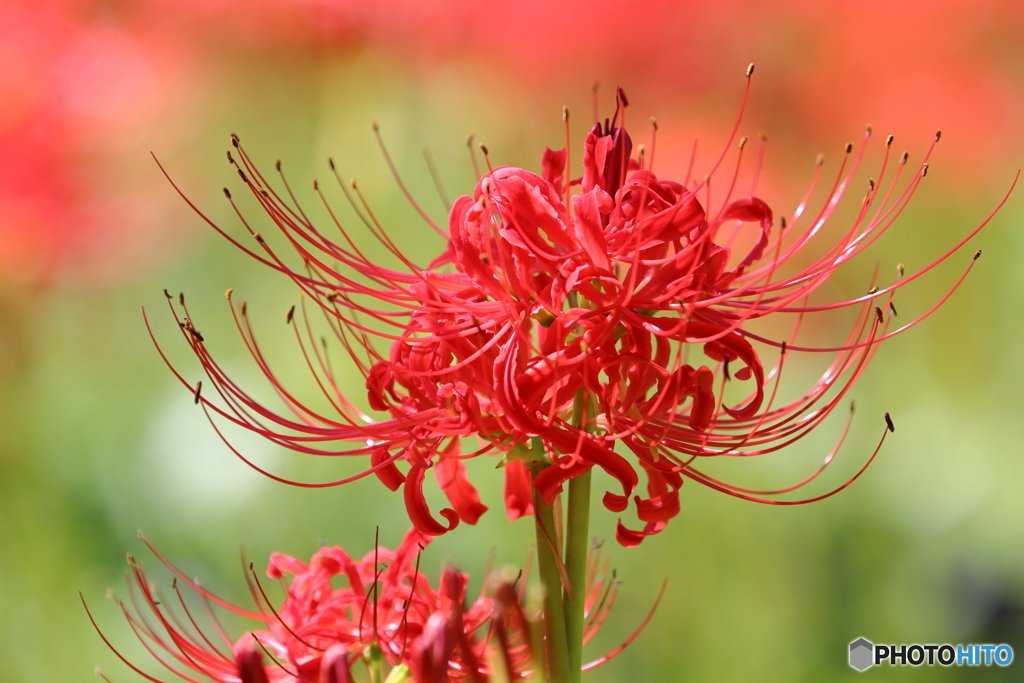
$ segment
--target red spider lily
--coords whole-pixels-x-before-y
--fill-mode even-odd
[[[464,604],[466,577],[451,569],[445,571],[438,591],[419,572],[419,551],[429,543],[429,538],[414,530],[409,532],[395,552],[380,548],[357,562],[339,547],[322,547],[307,563],[279,553],[272,554],[266,573],[272,579],[280,579],[288,592],[283,603],[275,609],[251,567],[247,581],[256,609],[239,608],[213,595],[189,579],[149,546],[177,577],[172,587],[183,614],[178,614],[131,557],[128,587],[132,610],[119,603],[134,632],[158,661],[180,679],[249,683],[266,682],[336,682],[352,680],[350,667],[368,652],[394,666],[409,666],[424,631],[438,618],[461,629],[456,644],[448,650],[443,664],[446,676],[479,680],[485,645],[474,637],[474,632],[487,624],[493,611],[490,599],[482,595],[466,610]],[[210,607],[211,602],[261,624],[235,641],[229,639]],[[216,635],[203,633],[177,586],[179,580],[199,593]],[[337,576],[348,584],[341,589],[331,586]],[[150,680],[156,680],[126,661],[134,670]],[[219,638],[225,648],[213,644]],[[292,578],[284,584],[286,573]]]
[[[492,576],[474,602],[466,607],[467,576],[452,568],[444,569],[436,591],[419,571],[419,552],[429,544],[430,538],[412,529],[394,552],[381,548],[356,561],[339,547],[322,547],[307,563],[279,553],[271,555],[266,575],[281,582],[287,597],[275,609],[250,563],[246,581],[256,609],[238,607],[212,594],[178,570],[146,541],[147,545],[176,577],[172,585],[173,596],[164,594],[147,577],[141,564],[129,555],[128,589],[129,605],[117,600],[130,626],[150,654],[174,676],[182,680],[227,683],[347,683],[353,680],[352,668],[360,661],[380,673],[385,663],[400,672],[387,680],[404,680],[410,676],[421,683],[446,683],[463,679],[484,683],[492,673],[492,662],[500,662],[508,679],[527,678],[533,666],[530,635],[533,610],[523,606],[526,578],[521,575],[513,582]],[[590,557],[585,602],[587,619],[586,642],[600,629],[614,604],[619,584],[607,563],[595,550]],[[211,606],[216,605],[260,625],[232,641]],[[179,586],[179,580],[199,594],[209,627],[204,631]],[[639,633],[650,619],[650,614],[623,645],[585,666],[591,669],[620,653]],[[150,681],[161,681],[125,659],[100,631],[105,643],[134,671]],[[347,584],[340,589],[332,585],[340,578]]]
[[[738,163],[725,198],[711,203],[709,181],[726,157],[724,152],[703,182],[688,186],[653,173],[654,141],[635,150],[624,122],[627,102],[620,89],[613,118],[593,127],[584,140],[582,178],[573,179],[568,147],[560,151],[545,150],[541,174],[508,166],[491,168],[479,179],[472,196],[462,196],[451,207],[447,231],[433,222],[400,185],[425,222],[448,240],[447,250],[425,267],[410,262],[367,205],[354,182],[341,188],[366,227],[401,262],[403,269],[388,269],[366,256],[335,217],[340,239],[311,223],[284,181],[286,200],[258,170],[235,137],[238,160],[228,158],[304,267],[295,268],[238,214],[258,245],[254,251],[210,224],[257,260],[290,277],[305,295],[300,317],[286,316],[317,383],[334,410],[328,416],[297,399],[271,369],[253,333],[244,306],[230,305],[243,341],[292,415],[276,412],[256,401],[228,377],[209,353],[186,310],[178,317],[181,329],[224,403],[211,402],[196,386],[195,397],[206,410],[295,451],[328,456],[368,456],[370,467],[355,478],[302,486],[334,486],[373,473],[392,490],[402,488],[412,524],[430,536],[473,522],[485,511],[461,461],[487,452],[504,454],[506,506],[511,519],[531,512],[531,483],[524,462],[540,457],[547,465],[531,481],[547,505],[552,503],[566,481],[598,466],[619,484],[604,495],[603,505],[623,513],[632,501],[643,528],[631,530],[620,521],[616,536],[623,546],[637,545],[679,513],[678,491],[686,478],[742,499],[789,506],[827,498],[855,481],[879,451],[850,480],[825,493],[797,500],[776,498],[812,482],[835,457],[849,426],[821,466],[806,479],[784,488],[760,491],[729,484],[706,473],[697,460],[713,456],[754,457],[783,449],[815,429],[844,401],[882,342],[917,324],[944,302],[969,273],[978,255],[936,305],[898,329],[893,329],[894,293],[952,255],[989,222],[988,218],[931,265],[864,295],[828,305],[808,301],[836,270],[876,242],[901,214],[926,174],[937,136],[917,170],[908,170],[906,153],[895,163],[890,159],[891,136],[877,178],[871,180],[854,219],[829,245],[818,246],[825,225],[859,169],[871,130],[856,153],[850,143],[822,208],[808,213],[808,199],[819,182],[821,163],[788,225],[755,193],[758,171],[747,195],[737,187]],[[369,406],[388,415],[385,420],[367,416],[340,390],[325,350],[315,343],[307,312],[310,300],[320,311],[365,377]],[[798,398],[785,404],[775,398],[787,355],[793,352],[833,355],[821,378]],[[797,344],[797,332],[805,315],[852,307],[856,321],[842,343],[827,348]],[[452,505],[441,511],[442,523],[430,513],[422,489],[429,468]],[[789,339],[776,341],[755,332],[752,323],[787,314],[794,322]],[[749,385],[739,400],[727,390],[727,381]],[[480,447],[469,453],[461,452],[464,437],[477,437]],[[647,497],[634,494],[644,473]],[[372,341],[374,337],[391,346],[385,354]],[[328,446],[336,442],[356,442],[340,450]],[[767,367],[761,358],[769,349],[774,359]],[[619,441],[633,460],[615,451]]]

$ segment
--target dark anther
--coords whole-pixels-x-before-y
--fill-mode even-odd
[[[936,132],[935,138],[935,142],[937,142],[940,140],[941,136],[941,130],[940,130]]]
[[[889,135],[886,140],[886,146],[890,146],[894,140],[894,136],[893,135]]]
[[[729,369],[729,364],[730,358],[728,354],[725,354],[723,360],[723,374],[726,381],[731,380]]]
[[[232,133],[231,136],[231,141],[234,147],[238,148],[240,144],[239,138],[236,134]]]
[[[230,164],[235,165],[235,161],[229,149],[226,152],[227,159],[229,163]]]
[[[888,412],[886,412],[884,417],[886,422],[887,427],[890,432],[894,432],[895,430],[894,425],[890,416]]]
[[[904,151],[901,161],[900,163],[905,164],[907,161],[909,157],[909,152]]]
[[[972,260],[976,261],[982,254],[982,249],[978,249],[974,255]]]
[[[490,153],[486,145],[482,143],[481,142],[479,146],[481,151],[486,157]]]
[[[287,314],[286,319],[286,324],[291,324],[293,319],[296,306],[292,305]]]
[[[279,160],[277,160],[275,164],[275,167],[278,172],[282,171],[281,170],[281,161]]]
[[[782,340],[780,350],[781,351],[781,355],[785,355],[785,354],[787,350],[787,342]]]
[[[616,90],[616,94],[623,107],[628,107],[629,103],[627,98],[622,87],[617,85]]]
[[[333,171],[336,169],[335,164],[333,158],[328,158],[328,163],[331,170]]]
[[[231,198],[231,194],[228,188],[224,187],[226,188],[223,188],[224,195],[230,200]]]
[[[850,407],[850,412],[852,415],[855,411],[855,401],[851,400]]]
[[[170,294],[166,288],[162,290],[166,298],[169,300],[173,298]]]
[[[898,314],[893,302],[889,301],[889,308],[893,315],[893,316],[897,316]]]
[[[244,182],[248,184],[250,182],[249,181],[245,173],[240,169],[238,169],[237,172],[240,177],[243,181]]]
[[[179,294],[179,302],[181,306],[185,306],[185,298],[183,292],[182,292],[180,293]]]
[[[845,152],[848,154],[852,152],[854,146],[852,142],[848,142],[845,148]]]
[[[883,323],[884,321],[883,313],[880,307],[876,306],[875,309],[876,316],[879,324]]]
[[[194,404],[198,405],[199,401],[200,403],[201,395],[202,382],[200,379],[197,383],[194,393]]]

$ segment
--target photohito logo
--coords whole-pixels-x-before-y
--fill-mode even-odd
[[[861,636],[849,644],[849,665],[859,671],[863,671],[874,665],[887,663],[891,666],[919,666],[925,664],[929,666],[937,665],[946,666],[1008,666],[1012,663],[1014,655],[1012,647],[1005,644],[996,645],[992,644],[926,644],[876,645]]]

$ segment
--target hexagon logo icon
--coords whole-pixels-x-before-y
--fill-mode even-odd
[[[849,665],[859,671],[863,671],[873,665],[873,644],[862,637],[850,643],[849,648]]]

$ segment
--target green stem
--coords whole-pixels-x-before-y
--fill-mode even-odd
[[[403,683],[411,678],[411,672],[408,666],[404,664],[400,664],[391,670],[391,671],[384,683]]]
[[[565,599],[564,606],[567,634],[570,683],[579,683],[581,678],[584,614],[590,507],[591,471],[587,472],[570,480],[569,485],[568,510],[566,538],[566,568],[574,600]]]
[[[374,642],[364,648],[363,656],[368,671],[370,683],[382,683],[383,679],[383,672],[382,668],[383,658],[382,652],[378,643]]]
[[[553,683],[570,683],[570,676],[564,612],[563,611],[560,573],[552,544],[556,543],[553,506],[544,504],[540,494],[534,489],[533,497],[538,563],[540,578],[544,591],[544,610],[547,641],[547,658],[549,666],[549,680]],[[530,464],[530,472],[535,476],[547,466],[543,461],[536,461]]]

